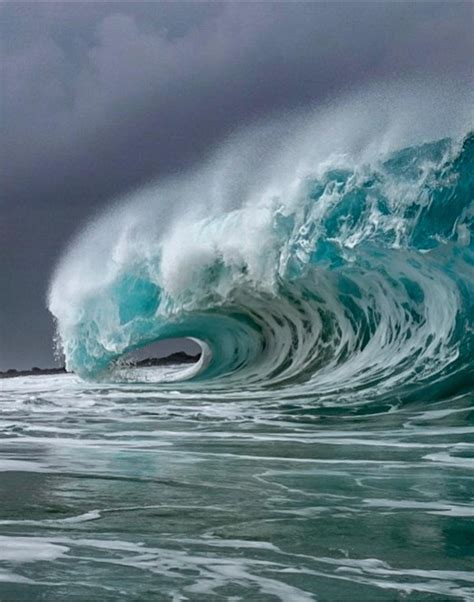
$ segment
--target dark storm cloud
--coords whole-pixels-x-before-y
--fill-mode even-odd
[[[468,74],[474,48],[471,41],[472,11],[471,3],[316,3],[312,4],[122,3],[6,3],[0,4],[2,52],[1,91],[1,179],[0,250],[1,254],[0,295],[0,367],[51,363],[51,323],[43,302],[49,275],[59,252],[73,232],[110,198],[149,179],[180,170],[201,157],[210,147],[234,128],[273,111],[318,102],[342,90],[379,78],[397,78],[423,74]]]

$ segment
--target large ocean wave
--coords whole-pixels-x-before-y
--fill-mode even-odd
[[[348,404],[378,397],[400,399],[416,395],[420,387],[429,388],[433,395],[462,390],[470,384],[470,366],[474,344],[474,288],[472,228],[474,217],[474,136],[458,110],[458,124],[446,118],[446,105],[425,106],[423,112],[408,110],[403,95],[387,109],[386,96],[372,94],[317,113],[317,117],[300,116],[253,128],[252,133],[235,137],[199,171],[139,191],[94,223],[76,240],[55,273],[48,304],[57,321],[59,339],[69,369],[86,379],[120,378],[119,359],[131,351],[163,339],[188,336],[200,342],[203,350],[200,362],[182,377],[196,386],[257,390],[283,386],[298,397],[315,394],[327,403],[344,398]],[[411,107],[421,101],[410,96]]]

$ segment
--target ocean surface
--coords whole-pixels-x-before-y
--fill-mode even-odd
[[[333,602],[474,600],[474,140],[471,105],[454,103],[455,87],[439,101],[439,89],[415,86],[384,95],[378,89],[305,115],[253,127],[231,139],[199,167],[129,194],[96,218],[72,241],[53,273],[47,303],[57,325],[57,347],[72,375],[15,378],[0,382],[0,601],[122,600],[126,601]],[[192,338],[202,351],[196,365],[142,371],[129,362],[132,353],[145,354],[158,342]]]
[[[418,400],[352,407],[319,404],[317,393],[303,400],[280,390],[252,398],[244,388],[223,393],[194,387],[160,389],[154,383],[88,384],[72,375],[15,378],[0,382],[0,601],[5,602],[66,601],[285,601],[435,601],[474,600],[474,460],[473,397],[466,393]],[[144,377],[152,378],[159,369],[150,369]]]

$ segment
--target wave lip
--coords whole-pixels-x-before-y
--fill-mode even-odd
[[[69,273],[68,261],[59,269],[51,289],[50,308],[55,317],[68,368],[85,378],[102,378],[117,359],[132,350],[165,338],[190,337],[199,341],[205,351],[198,366],[184,372],[181,377],[207,386],[230,387],[284,386],[328,399],[335,395],[357,400],[391,391],[397,395],[422,386],[466,382],[473,345],[473,197],[474,137],[471,133],[462,140],[444,139],[398,150],[381,160],[358,164],[341,156],[293,183],[291,200],[275,195],[261,203],[191,221],[177,220],[164,235],[142,237],[141,226],[126,228],[109,251],[104,273],[87,281]]]

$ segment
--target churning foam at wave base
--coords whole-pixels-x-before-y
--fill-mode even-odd
[[[472,243],[474,150],[465,91],[459,86],[445,96],[435,87],[373,90],[320,110],[261,125],[234,137],[199,170],[136,192],[90,225],[74,243],[58,267],[51,286],[48,306],[57,319],[58,331],[68,368],[87,378],[111,378],[116,361],[126,353],[157,340],[183,336],[201,341],[205,352],[199,366],[184,376],[207,386],[239,386],[286,385],[329,400],[335,395],[358,400],[392,391],[396,396],[421,384],[461,386],[466,382],[472,343],[473,247]]]

